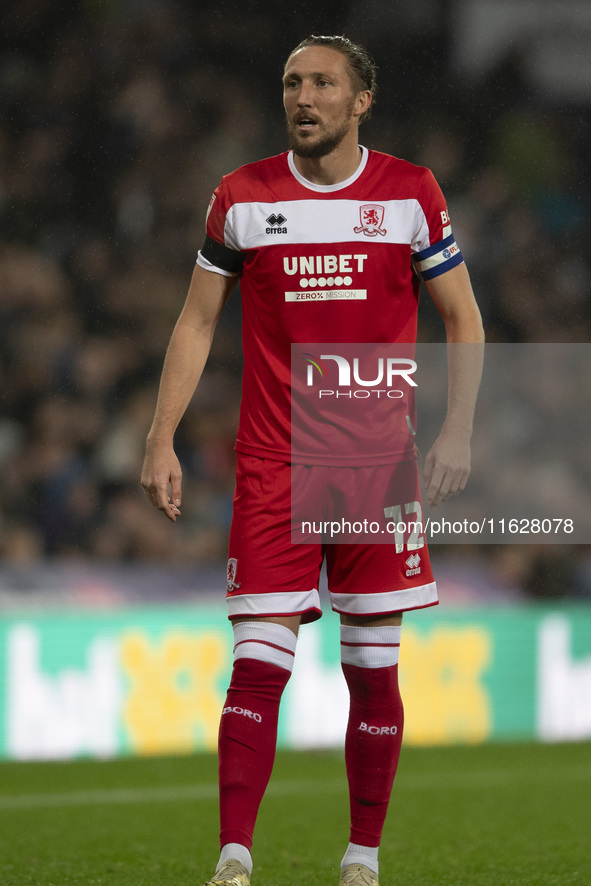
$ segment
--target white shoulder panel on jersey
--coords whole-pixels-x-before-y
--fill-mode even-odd
[[[348,242],[408,244],[413,252],[418,252],[430,245],[428,225],[422,208],[417,199],[390,200],[377,203],[333,198],[329,200],[316,199],[290,200],[273,203],[235,203],[227,213],[225,228],[225,243],[229,248],[242,251],[280,244],[344,243]]]

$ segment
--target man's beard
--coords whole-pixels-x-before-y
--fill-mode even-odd
[[[294,123],[293,125],[289,120],[287,125],[289,146],[295,155],[307,159],[319,159],[333,152],[341,143],[349,132],[351,116],[349,114],[340,129],[331,133],[328,133],[316,141],[309,144],[304,140],[300,140]]]

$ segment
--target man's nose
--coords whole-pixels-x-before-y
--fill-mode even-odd
[[[298,107],[310,107],[313,103],[313,90],[311,85],[303,83],[301,86],[300,91],[298,97]]]

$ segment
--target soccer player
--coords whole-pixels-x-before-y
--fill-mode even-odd
[[[429,170],[358,145],[358,125],[369,115],[376,88],[375,68],[365,49],[343,37],[311,37],[289,55],[282,78],[290,151],[241,168],[223,178],[209,205],[206,235],[183,308],[167,350],[153,425],[148,436],[142,482],[150,501],[174,522],[181,515],[181,469],[173,447],[173,435],[204,369],[217,320],[238,278],[242,282],[244,363],[243,392],[237,442],[237,479],[229,544],[227,598],[234,631],[234,666],[219,731],[221,853],[211,886],[249,886],[252,868],[251,849],[256,817],[273,767],[280,699],[291,672],[300,625],[320,617],[318,575],[325,557],[332,608],[340,614],[342,667],[351,697],[345,748],[351,819],[350,841],[341,863],[341,886],[377,886],[379,845],[400,751],[404,713],[398,686],[398,659],[403,611],[437,604],[437,593],[423,539],[414,543],[410,569],[408,544],[291,544],[290,527],[291,464],[290,435],[290,345],[297,342],[406,343],[416,339],[418,293],[422,279],[443,318],[448,343],[483,342],[481,320],[461,253],[455,243],[443,195]],[[469,349],[450,356],[448,408],[444,426],[425,460],[424,476],[429,504],[436,505],[463,489],[469,472],[472,418],[480,376],[480,355]],[[416,461],[406,462],[399,505],[403,514],[420,502]],[[370,470],[397,472],[400,453],[392,453],[388,465],[355,461],[363,487]],[[299,459],[317,489],[326,466],[317,455],[306,465],[305,452]]]

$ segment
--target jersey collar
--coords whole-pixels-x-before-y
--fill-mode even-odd
[[[287,158],[290,171],[300,184],[310,190],[323,193],[328,193],[342,190],[353,184],[362,174],[367,164],[369,151],[365,147],[360,145],[362,155],[360,163],[352,176],[345,180],[331,185],[322,185],[313,183],[300,174],[295,165],[293,151],[290,151]]]

